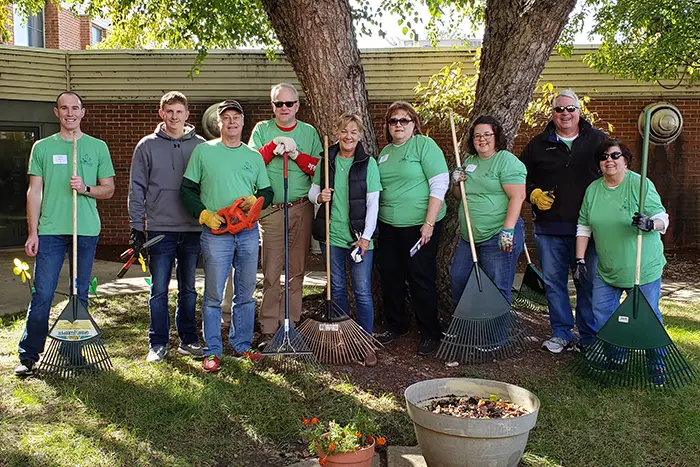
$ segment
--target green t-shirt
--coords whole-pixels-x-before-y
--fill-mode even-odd
[[[467,181],[464,183],[475,242],[479,243],[487,240],[498,234],[503,227],[510,199],[501,185],[506,184],[525,184],[527,171],[525,165],[514,155],[508,151],[502,149],[486,160],[481,159],[478,155],[470,156],[463,162],[467,172]],[[469,241],[464,211],[460,200],[459,213],[460,230],[463,240]]]
[[[569,150],[571,150],[573,145],[574,140],[579,136],[577,135],[571,138],[565,138],[557,134],[557,136],[558,140],[562,142],[567,146]]]
[[[73,142],[62,139],[57,133],[34,143],[29,162],[28,174],[43,178],[42,202],[38,228],[38,235],[71,235],[73,231],[72,211],[73,207],[70,179],[73,171]],[[86,185],[95,186],[98,179],[112,178],[115,174],[108,147],[105,142],[96,138],[84,134],[78,139],[77,150],[78,157],[77,172]],[[85,236],[99,236],[101,226],[96,199],[78,193],[77,200],[77,234]]]
[[[606,186],[603,178],[596,180],[587,188],[581,208],[578,223],[591,228],[598,257],[598,273],[605,283],[618,288],[629,288],[634,285],[637,239],[637,229],[631,226],[631,220],[639,205],[640,175],[629,170],[622,183],[617,188],[610,188]],[[663,244],[658,231],[642,233],[642,255],[640,284],[646,284],[660,278],[666,261],[663,252]],[[644,213],[650,217],[666,211],[652,182],[647,180]]]
[[[270,184],[263,160],[260,154],[243,143],[236,148],[230,148],[224,145],[219,138],[196,146],[192,153],[184,177],[200,185],[200,198],[207,210],[215,211],[231,205],[234,200],[240,197],[254,194],[257,190],[269,187]]]
[[[252,132],[249,143],[250,147],[257,150],[278,136],[284,136],[294,139],[298,151],[316,157],[324,151],[316,129],[309,124],[299,121],[292,131],[283,131],[276,125],[274,120],[268,120],[257,123]],[[288,201],[292,202],[307,195],[311,185],[311,177],[302,171],[297,164],[290,160],[288,164]],[[284,201],[284,191],[283,156],[275,156],[267,166],[268,175],[274,194],[273,203],[280,203]]]
[[[332,246],[344,248],[349,248],[349,243],[357,241],[351,234],[350,230],[348,176],[350,168],[355,158],[345,158],[338,155],[335,160],[335,174],[334,183],[333,202],[331,206],[329,239]],[[366,178],[367,188],[367,193],[383,191],[376,162],[372,156],[368,161]],[[314,183],[324,188],[325,186],[321,181],[321,175],[320,171],[316,171],[314,175]],[[370,249],[373,249],[373,241],[370,239]],[[320,209],[324,209],[322,205]]]
[[[401,227],[421,225],[425,222],[430,191],[428,180],[437,175],[448,172],[444,154],[435,141],[428,137],[421,135],[415,135],[401,145],[388,144],[381,152],[378,158],[378,164],[381,182],[383,190],[380,196],[379,220],[396,227]],[[437,222],[445,216],[446,206],[443,202],[437,217]]]

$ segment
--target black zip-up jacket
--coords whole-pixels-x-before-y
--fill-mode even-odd
[[[356,148],[353,162],[348,173],[348,200],[336,200],[340,202],[347,202],[349,206],[349,223],[348,227],[352,238],[356,238],[356,233],[360,235],[364,232],[366,212],[366,205],[367,185],[366,181],[368,164],[370,156],[365,151],[360,141]],[[325,208],[321,207],[317,213],[312,225],[312,235],[317,241],[325,242]],[[336,159],[339,155],[339,143],[329,147],[329,186],[334,187]],[[323,178],[325,162],[322,158],[316,169],[322,174],[321,189],[325,188],[325,182]]]
[[[539,188],[544,191],[554,190],[555,199],[551,209],[542,212],[533,204],[534,230],[536,234],[575,236],[578,217],[585,192],[590,183],[600,176],[599,165],[596,159],[595,149],[606,136],[603,132],[595,128],[587,121],[579,119],[579,136],[573,141],[571,149],[556,136],[554,123],[550,122],[543,132],[533,138],[523,151],[520,158],[527,168],[526,190],[528,203],[533,189]]]

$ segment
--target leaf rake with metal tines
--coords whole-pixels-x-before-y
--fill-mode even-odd
[[[502,359],[510,357],[525,347],[526,330],[522,320],[492,280],[481,267],[478,261],[464,186],[464,182],[460,182],[460,189],[470,243],[473,265],[468,277],[465,288],[453,315],[451,323],[442,340],[436,356],[447,361],[460,361],[466,363],[477,363],[493,359]],[[453,117],[450,113],[450,122],[457,166],[461,166],[461,162]]]
[[[622,303],[598,332],[595,342],[582,353],[573,363],[574,372],[611,385],[641,388],[643,387],[656,388],[666,387],[677,388],[687,385],[697,378],[693,369],[680,353],[666,332],[663,325],[640,289],[640,280],[642,249],[642,231],[638,229],[636,263],[634,287]],[[646,194],[645,185],[647,170],[648,148],[650,124],[650,113],[648,109],[645,113],[645,123],[638,213],[642,213]]]
[[[524,245],[524,250],[528,264],[525,271],[519,291],[513,296],[513,304],[516,308],[545,313],[548,311],[548,304],[545,293],[545,284],[542,274],[535,266],[532,262],[526,245]]]
[[[44,373],[57,375],[61,377],[73,376],[79,372],[87,370],[109,370],[112,366],[111,361],[105,349],[100,330],[78,297],[77,288],[77,191],[73,189],[73,234],[72,243],[71,294],[68,303],[53,325],[48,335],[51,341],[47,350],[39,365],[39,370]],[[73,175],[77,175],[77,140],[74,132],[73,137]]]
[[[382,346],[374,337],[369,334],[354,320],[349,316],[331,299],[330,258],[330,219],[330,204],[325,202],[325,222],[326,276],[327,280],[326,293],[326,306],[324,311],[309,316],[299,327],[299,333],[306,338],[314,354],[321,363],[340,365],[346,364],[356,361],[363,361],[367,353],[374,352]],[[329,187],[328,137],[324,135],[324,160],[325,188]]]

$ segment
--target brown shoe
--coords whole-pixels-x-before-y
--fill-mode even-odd
[[[374,351],[369,351],[365,354],[363,364],[367,367],[373,367],[377,365],[378,361],[376,354]]]
[[[261,352],[265,347],[272,339],[274,336],[274,334],[262,334],[258,343],[257,348]]]

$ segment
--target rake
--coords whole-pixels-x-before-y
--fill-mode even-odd
[[[442,340],[436,356],[447,361],[460,361],[466,363],[476,363],[494,359],[502,359],[510,357],[525,347],[526,330],[519,316],[492,280],[479,264],[470,219],[464,183],[460,181],[460,189],[470,243],[473,264],[463,293],[454,312],[451,323]],[[462,165],[459,154],[459,146],[457,141],[453,115],[450,112],[450,121],[456,162],[458,167]]]
[[[58,317],[48,334],[51,339],[48,349],[39,365],[39,371],[49,375],[53,374],[61,377],[69,377],[86,370],[108,370],[112,368],[111,361],[104,346],[100,329],[78,297],[77,288],[77,191],[73,189],[73,223],[72,246],[71,293],[68,303]],[[77,176],[77,136],[73,132],[73,176]]]
[[[261,358],[257,363],[265,367],[270,366],[281,371],[294,371],[303,369],[307,365],[317,365],[317,361],[304,337],[290,324],[289,311],[289,226],[288,203],[288,157],[286,152],[283,157],[284,195],[284,247],[285,269],[285,317],[283,325],[277,331],[261,352]]]
[[[363,361],[367,353],[377,351],[382,346],[374,337],[369,334],[344,312],[344,310],[331,299],[330,256],[330,204],[325,202],[325,233],[326,273],[327,281],[325,310],[310,315],[299,327],[299,333],[305,337],[311,348],[313,353],[321,363],[340,365],[348,364],[354,361]],[[328,136],[324,136],[324,165],[325,187],[329,188]]]
[[[635,279],[634,286],[622,303],[599,331],[594,342],[573,362],[574,372],[609,385],[642,388],[680,388],[697,379],[695,373],[670,338],[639,286],[642,254],[642,231],[638,229]],[[650,124],[650,112],[646,109],[639,202],[639,213],[643,212],[644,206]]]
[[[548,312],[548,304],[545,293],[545,284],[542,274],[531,261],[526,243],[523,248],[528,262],[519,291],[513,298],[513,305],[518,308],[525,309],[536,312]]]

